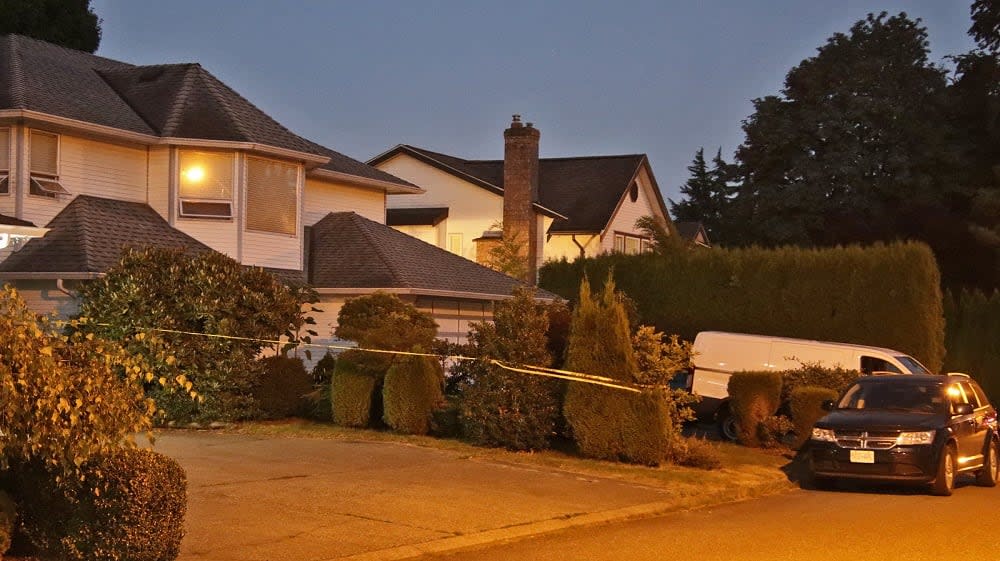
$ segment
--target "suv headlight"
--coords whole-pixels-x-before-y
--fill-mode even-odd
[[[919,432],[903,432],[897,437],[896,444],[899,445],[923,445],[932,444],[935,436],[935,431],[921,431]]]
[[[836,437],[834,431],[830,429],[817,428],[813,428],[812,431],[811,437],[813,440],[829,442],[836,442]]]

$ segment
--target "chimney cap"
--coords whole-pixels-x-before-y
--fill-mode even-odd
[[[521,122],[521,115],[519,114],[513,114],[512,117],[511,128],[519,128],[523,126]]]

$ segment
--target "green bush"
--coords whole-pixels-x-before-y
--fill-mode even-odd
[[[839,394],[835,391],[826,387],[810,386],[800,386],[791,391],[789,401],[790,409],[797,439],[796,446],[802,446],[810,437],[812,428],[816,421],[827,413],[822,407],[822,403],[827,400],[836,400]]]
[[[306,397],[313,389],[311,375],[307,372],[301,359],[282,356],[274,356],[261,359],[263,373],[253,393],[265,418],[279,419],[305,414],[307,405]]]
[[[68,480],[56,481],[55,474],[36,463],[18,466],[14,471],[21,517],[20,526],[23,533],[43,556],[70,561],[171,561],[177,558],[184,533],[183,520],[186,510],[186,475],[174,459],[149,450],[129,449],[106,454],[85,465],[82,481]]]
[[[432,411],[430,434],[437,437],[446,438],[456,438],[461,435],[460,412],[460,408],[459,397],[452,395],[446,395],[443,401]]]
[[[10,496],[5,492],[0,489],[0,560],[11,547],[16,519],[16,507],[14,502]]]
[[[474,323],[469,335],[472,354],[483,357],[481,361],[466,361],[459,369],[462,374],[460,419],[464,436],[478,445],[503,447],[513,450],[538,450],[547,448],[554,433],[560,409],[561,386],[555,379],[511,371],[489,363],[489,359],[499,360],[508,365],[547,367],[553,363],[548,345],[549,313],[555,307],[536,302],[533,289],[517,289],[514,298],[495,304],[494,322]]]
[[[677,456],[675,462],[679,465],[707,470],[712,470],[721,468],[723,464],[721,453],[716,445],[703,438],[693,437],[684,438],[682,451]]]
[[[317,362],[312,371],[311,375],[313,388],[306,396],[306,407],[305,414],[310,419],[318,421],[332,421],[332,406],[330,398],[331,390],[331,380],[336,364],[336,357],[328,350],[323,357]]]
[[[859,371],[840,368],[827,368],[817,364],[805,363],[801,368],[781,372],[782,376],[782,403],[788,403],[792,392],[796,389],[802,387],[817,387],[826,388],[834,392],[835,396],[840,394],[856,381],[862,375]]]
[[[423,435],[429,433],[433,411],[441,406],[443,401],[443,374],[438,363],[433,358],[420,356],[401,357],[389,370],[385,377],[383,388],[384,420],[387,426],[400,433]]]
[[[747,446],[756,447],[766,444],[772,439],[773,429],[769,423],[781,405],[782,377],[781,372],[767,371],[757,372],[738,372],[731,375],[728,385],[728,392],[730,400],[730,411],[734,415],[739,429],[740,441]]]
[[[550,262],[540,271],[540,286],[569,299],[575,299],[585,273],[593,283],[603,282],[612,270],[617,286],[637,304],[640,321],[692,341],[699,331],[716,330],[846,342],[888,347],[913,355],[933,371],[939,371],[944,353],[944,328],[939,274],[933,252],[924,244],[911,242],[817,249],[785,248],[714,249],[710,251],[669,250],[659,254],[626,255],[611,254],[568,262]],[[900,316],[900,310],[906,310],[906,321],[885,321]]]
[[[340,310],[335,334],[339,338],[355,342],[362,348],[398,351],[409,351],[416,347],[430,350],[437,333],[437,326],[432,317],[413,306],[400,300],[397,296],[383,292],[378,292],[368,295],[349,299]],[[389,353],[352,353],[351,359],[356,365],[358,371],[375,377],[379,386],[384,376],[396,360],[397,356]]]
[[[332,418],[335,423],[344,426],[361,428],[369,426],[372,419],[373,398],[376,387],[376,380],[373,376],[357,372],[358,368],[346,352],[337,362],[331,381],[331,396]]]
[[[977,380],[994,403],[1000,402],[1000,291],[987,295],[979,291],[966,291],[946,293],[945,304],[947,352],[944,371],[966,372]]]
[[[158,388],[151,394],[170,420],[181,421],[237,420],[255,417],[259,411],[252,393],[262,369],[257,359],[263,349],[272,345],[262,342],[283,336],[293,341],[297,339],[302,328],[314,321],[303,314],[303,304],[318,299],[312,290],[285,286],[272,274],[259,268],[246,267],[235,260],[213,251],[194,255],[182,250],[150,248],[126,251],[119,262],[99,278],[82,284],[79,289],[81,318],[90,319],[81,329],[112,340],[126,341],[131,352],[143,356],[155,370],[155,378],[172,380],[182,373],[201,397],[197,402]],[[174,330],[157,334],[166,347],[149,344],[154,338],[129,338],[149,328]],[[203,334],[221,335],[226,337],[208,337]]]
[[[571,383],[565,401],[565,413],[580,451],[584,456],[601,459],[654,466],[677,454],[668,407],[668,399],[663,390],[657,389],[644,390],[639,394],[579,383]]]

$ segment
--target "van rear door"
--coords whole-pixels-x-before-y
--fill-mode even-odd
[[[761,337],[710,332],[703,332],[697,336],[693,347],[695,367],[691,391],[706,398],[725,399],[728,395],[728,381],[733,372],[758,370],[768,370],[771,341],[766,338]]]

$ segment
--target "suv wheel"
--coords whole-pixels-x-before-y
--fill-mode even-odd
[[[739,439],[739,429],[736,421],[736,417],[732,415],[727,405],[725,408],[719,411],[718,420],[719,432],[723,439],[734,442]]]
[[[955,447],[951,444],[947,444],[942,451],[936,475],[932,488],[932,494],[940,496],[950,496],[953,490],[956,471]]]
[[[998,451],[997,444],[993,438],[987,438],[986,449],[984,452],[984,464],[981,470],[977,473],[976,480],[977,485],[988,487],[993,487],[997,485],[997,482],[1000,477],[1000,462],[998,462]]]

